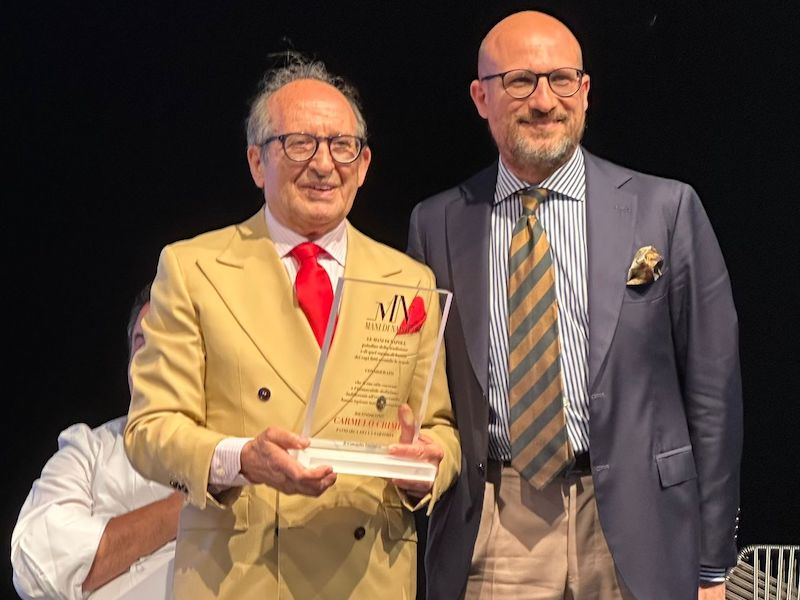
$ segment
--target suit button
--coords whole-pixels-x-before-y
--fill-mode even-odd
[[[360,526],[354,530],[353,536],[354,535],[355,540],[360,540],[364,537],[366,532],[364,527]]]
[[[476,466],[479,473],[483,476],[485,475],[486,469],[485,465],[483,462],[479,462]]]
[[[264,387],[263,387],[258,390],[257,395],[258,393],[258,398],[263,401],[267,401],[269,400],[271,396],[271,392],[268,388]]]

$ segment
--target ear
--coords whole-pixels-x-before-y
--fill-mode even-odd
[[[262,146],[249,145],[246,153],[251,175],[257,187],[264,188],[265,180],[263,173],[263,168],[265,160],[262,156]]]
[[[358,187],[361,187],[365,180],[366,174],[371,161],[371,148],[368,146],[363,149],[358,161]]]
[[[589,106],[588,100],[590,85],[590,78],[588,74],[585,74],[582,84],[582,91],[583,97],[584,111],[588,110],[588,104]]]
[[[480,116],[485,119],[488,119],[488,114],[486,98],[486,94],[482,84],[478,79],[471,81],[470,88],[470,95],[475,105]]]

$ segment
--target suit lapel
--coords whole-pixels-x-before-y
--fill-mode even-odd
[[[589,333],[589,389],[591,393],[594,383],[611,343],[620,313],[626,282],[626,275],[632,256],[631,252],[637,208],[637,196],[620,188],[632,177],[628,172],[601,161],[585,152],[586,162],[587,206],[588,291]]]
[[[461,190],[464,201],[451,203],[446,209],[446,235],[455,297],[471,364],[484,394],[488,393],[489,306],[489,252],[491,211],[497,175],[497,163],[463,183]]]
[[[214,287],[245,333],[277,374],[302,402],[306,402],[320,351],[306,318],[297,302],[293,287],[269,237],[263,211],[259,212],[236,228],[236,232],[227,248],[214,259],[198,260],[198,265]]]

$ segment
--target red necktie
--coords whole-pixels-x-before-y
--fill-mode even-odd
[[[290,254],[301,263],[295,280],[295,287],[299,304],[306,316],[319,345],[322,346],[323,341],[333,298],[333,292],[329,276],[322,266],[318,262],[317,257],[324,250],[312,242],[305,242],[293,248]]]

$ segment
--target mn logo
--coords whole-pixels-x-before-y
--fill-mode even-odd
[[[404,320],[408,318],[408,307],[404,296],[396,293],[389,302],[384,302],[380,301],[376,302],[377,305],[374,318],[370,318],[367,320],[394,323],[400,319]]]

